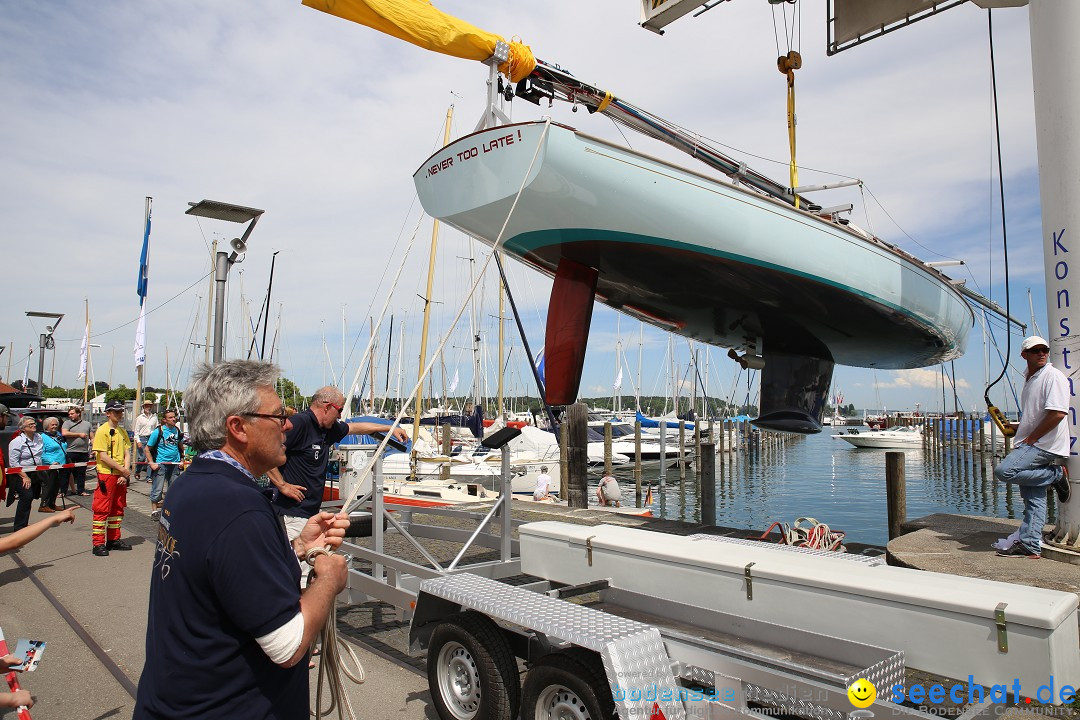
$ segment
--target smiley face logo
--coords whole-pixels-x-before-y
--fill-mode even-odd
[[[847,692],[849,699],[853,706],[860,709],[867,708],[875,702],[876,698],[876,689],[874,685],[864,678],[860,678],[849,686]]]

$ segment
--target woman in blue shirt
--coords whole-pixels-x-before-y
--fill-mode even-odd
[[[43,446],[42,458],[44,464],[63,464],[67,462],[66,452],[67,444],[59,433],[59,420],[55,417],[47,417],[44,421],[44,431],[41,435]],[[44,470],[41,474],[42,486],[39,512],[56,512],[55,505],[59,488],[60,469]]]

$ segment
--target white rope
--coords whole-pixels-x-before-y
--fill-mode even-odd
[[[314,717],[325,717],[337,709],[339,718],[358,719],[348,694],[345,690],[342,674],[356,684],[362,684],[366,678],[364,670],[352,646],[346,643],[339,643],[336,629],[337,623],[336,597],[332,602],[327,618],[320,632],[321,656],[317,679],[315,709],[309,712]],[[306,555],[306,560],[314,569],[314,558],[319,555],[331,556],[331,552],[325,548],[314,548]],[[343,644],[355,668],[355,672],[343,660],[339,650]],[[325,682],[330,699],[330,705],[323,711],[323,688]],[[313,568],[308,577],[308,587],[316,576]]]
[[[360,486],[372,473],[376,459],[380,457],[392,435],[393,429],[399,427],[402,419],[408,411],[417,391],[429,374],[451,336],[456,325],[468,307],[472,297],[484,277],[487,268],[495,254],[500,250],[505,232],[531,174],[550,128],[551,118],[548,116],[531,161],[490,253],[477,274],[477,276],[442,339],[421,373],[418,380],[406,397],[399,412],[358,476],[355,485],[349,488],[348,496],[352,497],[354,488]],[[353,498],[353,500],[343,507],[343,512],[349,513],[365,498]],[[343,496],[346,488],[342,485]]]

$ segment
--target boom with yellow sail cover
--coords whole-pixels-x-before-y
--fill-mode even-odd
[[[484,62],[493,56],[497,42],[506,42],[510,48],[509,60],[499,66],[499,71],[517,82],[529,76],[537,65],[530,48],[520,42],[508,41],[496,34],[487,32],[437,9],[427,0],[303,0],[304,5],[350,21],[358,23],[426,49],[456,57]]]

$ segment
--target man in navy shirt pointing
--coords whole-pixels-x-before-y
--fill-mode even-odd
[[[345,398],[336,387],[323,387],[313,395],[309,408],[290,417],[291,428],[286,432],[286,459],[283,465],[268,472],[268,477],[279,492],[275,502],[278,510],[284,517],[289,539],[295,538],[303,528],[308,519],[318,513],[322,501],[330,447],[349,434],[365,434],[388,431],[388,425],[370,422],[345,422],[340,419],[344,409]],[[400,440],[407,441],[409,435],[401,428],[395,428],[394,435]]]
[[[162,509],[150,589],[145,663],[137,695],[134,719],[226,718],[307,720],[309,712],[307,653],[345,583],[347,571],[343,555],[315,555],[314,578],[301,593],[301,560],[311,548],[339,548],[349,523],[346,517],[317,512],[290,544],[276,511],[255,478],[284,461],[284,434],[290,424],[273,387],[280,370],[268,363],[237,360],[199,368],[185,394],[191,444],[200,454],[172,487]]]

